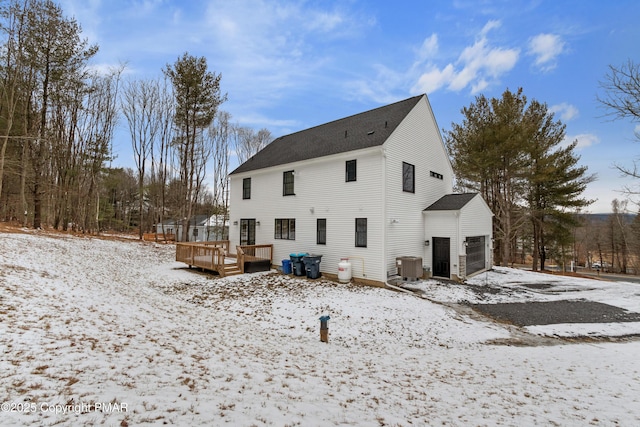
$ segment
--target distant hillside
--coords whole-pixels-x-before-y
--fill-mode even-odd
[[[605,214],[607,213],[599,213],[595,214],[580,214],[580,216],[584,218],[588,222],[607,222],[613,214],[611,213]],[[632,223],[636,215],[628,213],[620,215],[623,217],[627,223]]]

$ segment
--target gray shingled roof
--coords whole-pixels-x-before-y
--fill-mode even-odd
[[[463,193],[461,194],[449,194],[444,196],[434,203],[425,209],[425,211],[459,210],[462,208],[479,193]]]
[[[424,95],[420,95],[392,104],[317,126],[278,138],[233,171],[231,174],[246,172],[330,155],[382,145],[396,128]]]

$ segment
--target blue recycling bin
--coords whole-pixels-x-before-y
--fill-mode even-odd
[[[282,270],[283,274],[291,274],[292,272],[292,265],[291,260],[285,259],[286,260],[282,260]]]
[[[291,253],[290,256],[290,262],[291,260],[293,274],[296,276],[304,276],[306,272],[305,270],[305,266],[303,262],[303,258],[309,254],[303,253]]]
[[[306,274],[307,278],[316,279],[321,277],[320,268],[320,264],[322,255],[311,254],[304,256],[303,260],[304,266],[306,270]]]

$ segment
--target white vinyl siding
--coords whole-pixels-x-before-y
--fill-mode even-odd
[[[461,226],[461,232],[463,236],[469,236],[486,235],[486,232],[492,230],[492,219],[491,212],[483,201],[481,196],[477,195],[463,207],[460,218]]]
[[[292,253],[306,252],[323,255],[320,267],[321,272],[337,274],[340,257],[358,257],[352,268],[353,276],[379,281],[386,281],[386,271],[381,262],[384,235],[382,200],[383,177],[380,172],[383,166],[382,151],[380,146],[321,158],[308,161],[284,165],[231,176],[230,234],[232,249],[237,243],[234,221],[246,217],[254,217],[261,225],[256,226],[256,244],[274,243],[274,264],[278,265]],[[296,218],[295,241],[275,239],[273,226],[276,218]],[[354,246],[355,218],[367,218],[367,248]],[[282,197],[283,172],[295,170],[295,197]],[[357,160],[357,181],[345,182],[345,163],[349,160]],[[317,218],[326,219],[326,244],[317,244]],[[252,196],[250,200],[242,200],[242,180],[251,174]],[[237,200],[243,203],[233,203]]]
[[[399,256],[418,256],[425,257],[424,234],[424,220],[422,211],[444,195],[452,192],[453,172],[436,123],[427,100],[422,98],[385,143],[386,181],[385,197],[387,233],[385,262],[387,271],[395,273],[395,258]],[[403,191],[403,162],[414,165],[415,192],[411,193]],[[436,171],[443,176],[441,180],[431,176],[431,171]],[[423,259],[423,264],[428,266],[427,260]]]

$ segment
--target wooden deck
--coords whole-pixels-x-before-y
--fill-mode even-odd
[[[270,269],[272,263],[273,245],[244,245],[236,247],[236,253],[232,254],[229,250],[229,240],[223,241],[193,242],[180,242],[176,243],[176,261],[186,263],[190,267],[194,266],[206,270],[216,272],[222,277],[240,274],[247,272],[262,271]]]

